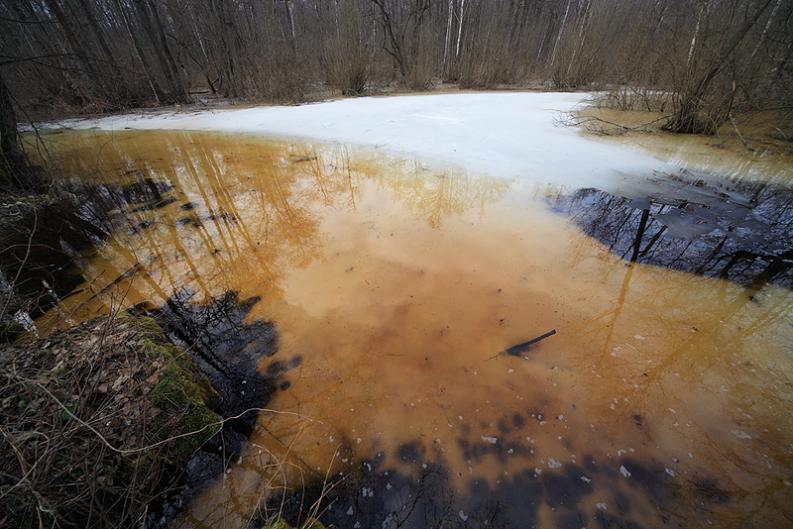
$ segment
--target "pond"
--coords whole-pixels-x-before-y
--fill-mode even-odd
[[[243,355],[259,370],[225,388],[242,412],[255,394],[261,407],[244,442],[219,472],[205,474],[173,521],[173,527],[244,527],[279,509],[292,521],[312,515],[338,527],[784,527],[793,521],[793,487],[793,338],[790,257],[793,194],[783,185],[719,179],[706,172],[617,176],[569,185],[487,176],[365,147],[202,132],[73,131],[50,136],[50,147],[74,189],[92,190],[80,213],[106,226],[107,236],[75,260],[85,282],[37,322],[42,329],[69,324],[120,308],[167,312],[178,320],[176,338],[203,351],[204,362],[220,372]],[[554,334],[526,347],[512,347],[555,330]],[[236,325],[219,325],[218,318],[236,318]],[[198,338],[211,327],[211,340]]]

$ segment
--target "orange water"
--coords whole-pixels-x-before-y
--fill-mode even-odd
[[[401,445],[417,442],[427,461],[442,461],[460,495],[477,479],[495,488],[527,469],[537,476],[590,457],[615,474],[626,458],[662,467],[679,490],[669,524],[726,527],[785,527],[793,520],[789,498],[793,490],[793,300],[789,291],[769,286],[751,299],[743,286],[644,265],[627,265],[544,204],[545,197],[561,190],[425,169],[421,163],[343,146],[265,141],[251,137],[169,132],[87,133],[56,135],[52,148],[66,175],[86,181],[126,182],[144,176],[171,183],[176,202],[159,210],[126,213],[128,219],[154,221],[151,228],[134,232],[119,228],[82,267],[86,291],[69,298],[43,322],[74,321],[143,301],[160,304],[178,289],[193,288],[198,302],[234,289],[241,297],[262,296],[249,317],[275,322],[279,335],[279,352],[260,366],[301,356],[302,364],[285,375],[291,384],[266,406],[281,413],[263,413],[245,453],[187,509],[177,524],[182,527],[243,527],[276,485],[299,486],[381,453],[386,467],[409,474],[416,470],[396,456]],[[594,489],[576,506],[583,513],[614,512],[614,495],[621,492],[632,501],[631,519],[647,527],[662,527],[653,497],[619,477],[592,477]],[[553,329],[558,332],[518,359],[498,352]],[[714,480],[729,502],[707,502],[696,492],[705,478]],[[495,443],[514,450],[471,457],[463,447]],[[545,503],[538,508],[538,526],[556,527],[555,511]],[[142,271],[106,290],[102,289],[138,262]],[[175,222],[188,215],[205,219],[200,227]],[[187,200],[199,204],[193,212],[179,209]]]

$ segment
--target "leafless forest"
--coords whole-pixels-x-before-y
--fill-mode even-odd
[[[410,90],[424,90],[440,83],[456,83],[463,88],[530,86],[559,89],[617,89],[612,100],[617,106],[661,110],[671,116],[668,129],[681,132],[712,132],[733,113],[762,110],[789,111],[793,81],[793,2],[776,0],[206,0],[5,0],[0,8],[2,79],[16,107],[35,116],[81,112],[102,112],[134,107],[190,102],[199,91],[232,98],[296,102],[334,91],[351,96],[391,85]]]
[[[791,349],[793,302],[793,0],[0,0],[0,528],[333,528],[696,527],[791,527],[793,360]],[[249,103],[302,103],[341,97],[455,89],[527,91],[519,94],[468,94],[333,101],[304,106],[197,112],[192,109]],[[652,133],[655,150],[593,139],[558,125],[595,123]],[[131,115],[82,121],[61,118],[118,112]],[[124,112],[168,106],[176,112]],[[210,115],[212,128],[194,125]]]

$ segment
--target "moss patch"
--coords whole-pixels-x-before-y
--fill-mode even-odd
[[[296,529],[280,517],[276,517],[266,523],[261,529]],[[312,518],[307,521],[297,529],[326,529],[326,527],[318,520]]]
[[[163,440],[193,432],[197,433],[175,439],[172,452],[170,456],[175,463],[183,462],[220,429],[219,416],[211,410],[219,406],[219,396],[186,353],[168,341],[155,321],[147,316],[139,319],[141,327],[146,330],[149,336],[142,340],[143,354],[156,365],[162,365],[157,382],[147,395],[152,404],[161,411],[154,423],[154,429]],[[177,421],[171,420],[174,416],[179,417]]]
[[[217,394],[186,353],[172,343],[153,319],[121,314],[111,317],[102,317],[54,334],[45,339],[0,346],[0,424],[5,434],[0,440],[0,464],[5,471],[0,477],[0,488],[9,492],[0,505],[0,520],[15,520],[18,527],[37,527],[41,521],[47,526],[78,527],[93,513],[102,512],[108,527],[137,526],[148,505],[179,477],[172,470],[183,468],[192,454],[218,430],[220,418],[211,409],[220,402]]]

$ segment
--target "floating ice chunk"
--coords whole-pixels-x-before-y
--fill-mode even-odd
[[[352,516],[354,513],[353,506],[350,506],[346,512],[346,513],[348,516]]]
[[[462,521],[467,521],[468,517],[464,512],[465,511],[461,510],[457,513]]]

